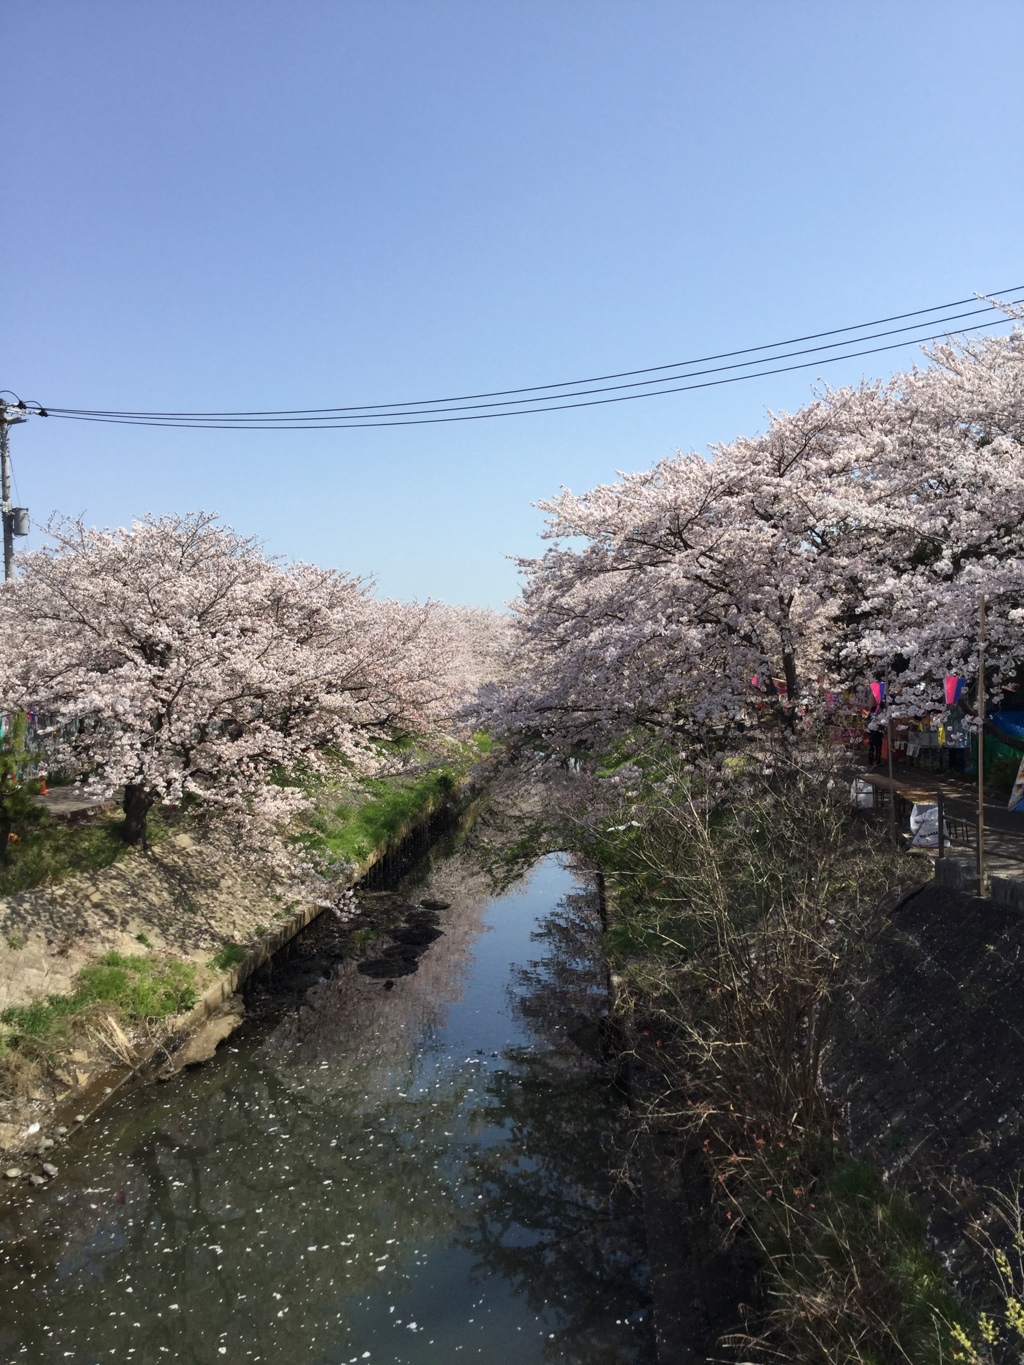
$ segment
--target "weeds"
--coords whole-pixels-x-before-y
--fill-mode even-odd
[[[760,1251],[763,1312],[758,1328],[724,1342],[746,1361],[815,1360],[844,1365],[928,1365],[951,1361],[955,1342],[950,1324],[975,1321],[956,1299],[938,1261],[926,1249],[923,1223],[905,1196],[884,1186],[876,1170],[843,1154],[841,1117],[820,1083],[821,1057],[835,1000],[856,977],[863,949],[882,919],[883,903],[913,884],[914,874],[895,847],[869,843],[844,809],[841,784],[827,756],[789,748],[762,752],[699,778],[680,764],[661,760],[632,766],[621,797],[586,846],[605,873],[615,907],[607,938],[616,969],[619,1002],[641,1060],[662,1079],[661,1093],[649,1095],[650,1122],[674,1124],[700,1141],[726,1229],[741,1229]]]
[[[728,1198],[734,1222],[742,1225],[761,1251],[765,1267],[766,1319],[757,1335],[726,1338],[723,1344],[737,1347],[750,1362],[777,1359],[783,1342],[790,1353],[783,1358],[842,1362],[846,1365],[940,1365],[956,1358],[953,1324],[974,1319],[954,1293],[938,1259],[927,1247],[925,1221],[904,1193],[888,1188],[872,1165],[842,1157],[839,1151],[817,1151],[796,1139],[789,1154],[791,1162],[782,1169],[756,1157],[747,1165],[744,1179],[733,1183]]]
[[[989,1281],[989,1311],[980,1314],[974,1326],[963,1315],[949,1320],[955,1347],[952,1359],[968,1365],[988,1365],[994,1361],[1019,1361],[1024,1355],[1024,1215],[1019,1183],[1009,1194],[994,1191],[986,1216],[973,1221],[968,1232],[992,1272]]]
[[[76,988],[71,994],[54,994],[25,1006],[11,1007],[0,1013],[6,1045],[30,1060],[51,1060],[61,1045],[73,1035],[103,1026],[112,1037],[112,1027],[159,1019],[190,1009],[197,1000],[197,966],[157,955],[127,956],[113,951],[78,973]],[[101,1019],[114,1022],[99,1025]]]
[[[212,956],[210,965],[219,971],[225,971],[242,961],[245,956],[245,948],[235,943],[228,943]]]

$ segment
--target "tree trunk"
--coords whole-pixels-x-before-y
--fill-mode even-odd
[[[796,701],[799,697],[799,686],[795,653],[789,649],[784,649],[782,658],[784,675],[787,686],[787,700]]]
[[[132,846],[141,845],[143,849],[147,849],[147,817],[154,800],[141,785],[127,784],[124,791],[123,808],[126,816],[122,828],[122,835],[126,843]]]

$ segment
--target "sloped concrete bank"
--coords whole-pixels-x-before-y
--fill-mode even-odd
[[[853,1150],[875,1164],[890,1182],[915,1196],[928,1217],[929,1236],[956,1281],[966,1288],[991,1281],[991,1268],[969,1232],[999,1195],[1016,1200],[1021,1174],[1024,1127],[1024,995],[1020,988],[1020,966],[1024,949],[1024,915],[1019,894],[979,898],[969,875],[961,889],[951,868],[896,906],[877,938],[863,983],[849,993],[836,1014],[831,1048],[824,1064],[824,1078],[832,1094],[845,1106]]]
[[[148,1031],[146,1038],[99,1049],[104,1059],[74,1051],[55,1060],[47,1084],[37,1085],[0,1107],[0,1144],[5,1169],[20,1169],[27,1153],[41,1159],[49,1146],[80,1128],[124,1089],[209,1058],[242,1018],[239,987],[329,907],[325,904],[286,902],[272,880],[260,885],[233,863],[229,849],[179,833],[148,854],[133,855],[85,881],[20,894],[0,902],[0,1007],[22,1004],[67,990],[81,967],[107,950],[141,953],[140,943],[195,963],[207,962],[212,948],[228,939],[242,942],[242,956],[207,985],[193,1008]],[[402,860],[419,857],[441,833],[472,817],[482,793],[471,781],[418,814],[335,885],[338,895],[375,876],[387,876]]]

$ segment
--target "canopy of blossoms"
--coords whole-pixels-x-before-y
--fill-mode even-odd
[[[978,608],[983,593],[989,601],[991,681],[1012,681],[1024,656],[1024,329],[1006,336],[936,347],[923,366],[884,382],[826,391],[798,413],[771,413],[765,434],[712,448],[709,458],[683,453],[578,496],[566,490],[545,504],[551,546],[542,557],[521,562],[526,584],[516,608],[517,683],[489,701],[492,724],[566,746],[602,744],[640,728],[672,733],[749,723],[763,704],[763,679],[780,680],[794,709],[813,710],[828,690],[887,675],[911,705],[941,704],[943,675],[976,672]]]
[[[126,529],[99,532],[71,519],[51,525],[49,546],[21,558],[19,576],[0,590],[0,630],[7,645],[0,668],[0,709],[29,705],[56,721],[63,751],[53,758],[86,778],[97,793],[124,792],[127,838],[144,839],[146,814],[153,804],[191,798],[279,821],[302,800],[299,789],[276,780],[283,774],[321,769],[329,758],[355,772],[372,771],[379,761],[378,740],[402,732],[428,733],[447,722],[464,702],[487,629],[462,622],[455,609],[378,600],[364,583],[342,573],[269,560],[255,541],[240,537],[206,513],[145,519]],[[490,632],[500,634],[502,620],[495,615]]]

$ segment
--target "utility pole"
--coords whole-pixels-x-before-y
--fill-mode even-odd
[[[25,422],[29,414],[44,416],[48,415],[44,409],[38,406],[30,407],[19,399],[14,404],[0,398],[0,510],[2,518],[4,570],[4,581],[11,581],[14,573],[14,537],[28,535],[29,527],[28,508],[13,508],[11,500],[11,473],[9,439],[9,426]]]
[[[977,702],[978,730],[977,778],[978,782],[977,846],[978,895],[985,896],[984,799],[984,735],[986,704],[985,691],[986,600],[983,594],[980,599],[979,620],[979,633],[978,698]]]
[[[9,443],[9,424],[7,408],[5,404],[0,411],[0,495],[2,499],[4,574],[5,582],[13,579],[13,512],[11,502],[11,481]]]

